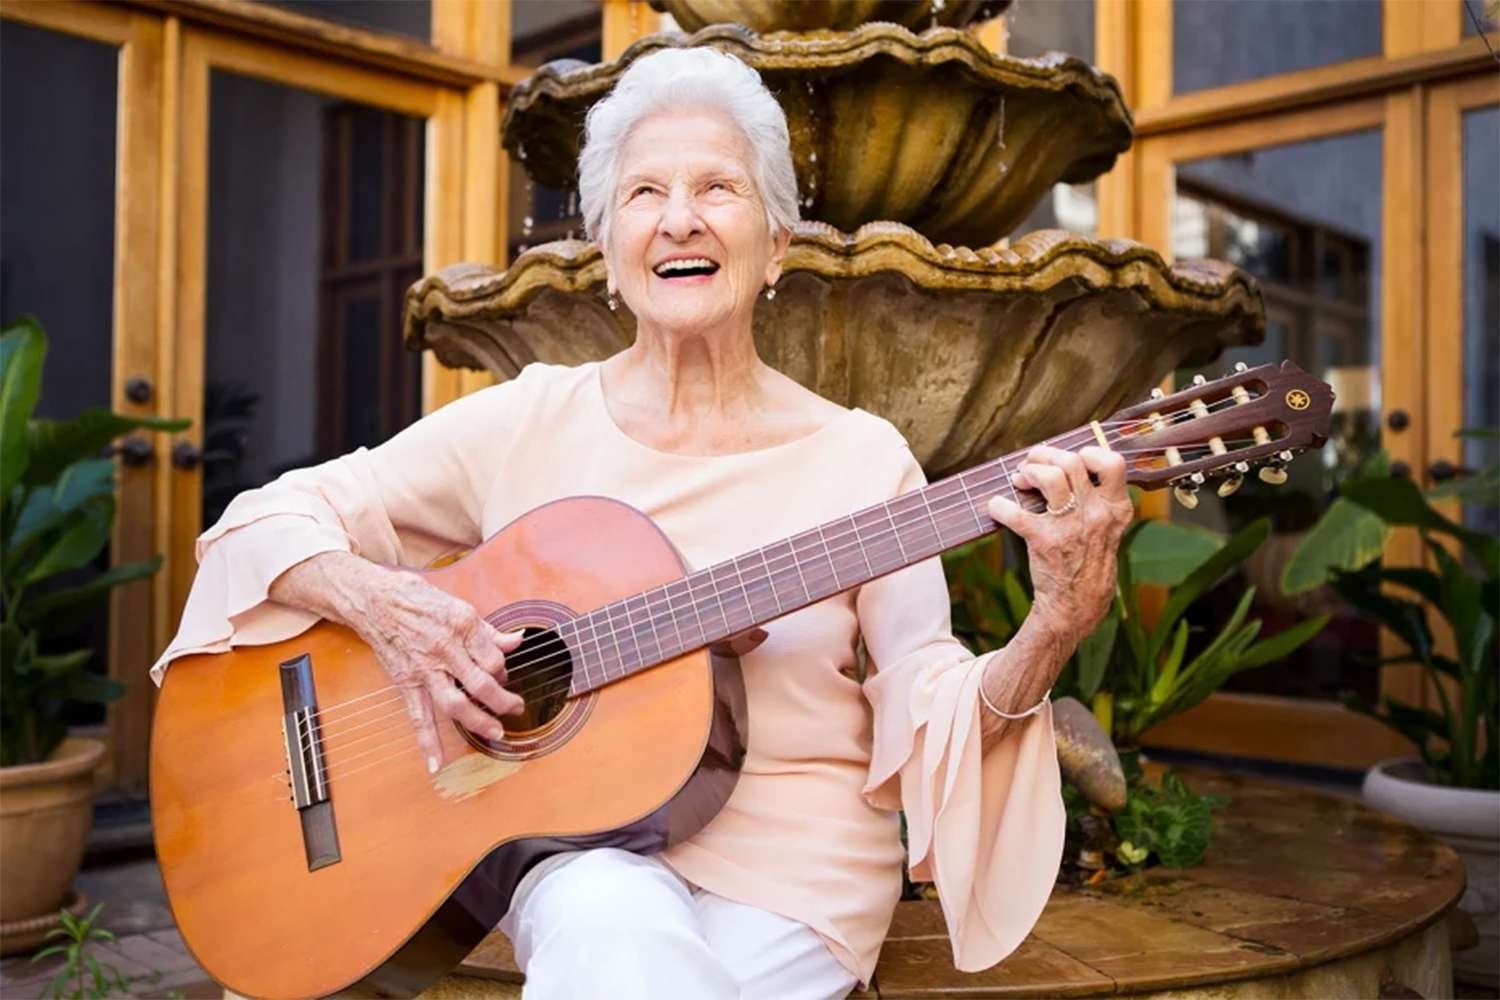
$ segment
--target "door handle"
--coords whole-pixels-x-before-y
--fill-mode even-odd
[[[187,440],[180,440],[172,449],[172,461],[176,467],[185,471],[190,471],[198,467],[202,460],[202,451],[198,446]]]

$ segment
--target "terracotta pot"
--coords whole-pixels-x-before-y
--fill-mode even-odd
[[[1425,829],[1451,845],[1466,865],[1467,888],[1458,906],[1472,917],[1478,934],[1478,945],[1455,954],[1453,965],[1455,978],[1492,987],[1500,986],[1500,878],[1500,791],[1456,788],[1434,783],[1424,763],[1415,757],[1386,760],[1368,770],[1361,790],[1366,803]]]
[[[92,816],[93,774],[105,755],[102,741],[68,737],[47,762],[0,768],[0,924],[7,928],[50,914],[63,906],[82,860]],[[0,939],[0,951],[26,946],[12,943],[9,933]]]

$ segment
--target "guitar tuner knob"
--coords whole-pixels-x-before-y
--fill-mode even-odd
[[[1287,480],[1288,475],[1284,467],[1278,464],[1273,464],[1262,467],[1257,473],[1260,480],[1270,485],[1277,486],[1284,484]]]
[[[1218,496],[1222,498],[1227,498],[1236,492],[1243,485],[1243,477],[1240,473],[1225,478],[1219,484],[1216,491]]]
[[[1174,486],[1172,492],[1174,497],[1181,506],[1188,510],[1195,510],[1199,503],[1197,487],[1179,486]]]

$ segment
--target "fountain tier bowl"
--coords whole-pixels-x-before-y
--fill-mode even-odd
[[[874,219],[904,222],[936,242],[985,246],[1011,232],[1058,180],[1079,184],[1105,173],[1132,141],[1132,123],[1116,82],[1082,61],[1057,54],[1034,60],[992,54],[965,31],[939,27],[918,35],[893,24],[869,24],[853,31],[760,36],[736,25],[715,25],[690,36],[670,32],[641,39],[614,62],[590,66],[572,60],[550,63],[512,90],[503,126],[504,143],[534,181],[561,189],[574,186],[583,117],[636,59],[666,48],[707,45],[730,52],[758,70],[787,114],[803,215],[849,230]]]
[[[885,416],[899,428],[930,475],[944,475],[1101,417],[1139,398],[1176,366],[1206,363],[1226,347],[1258,343],[1265,333],[1259,288],[1245,272],[1215,261],[1167,263],[1151,249],[1128,241],[1091,239],[1050,229],[1031,233],[1007,248],[974,250],[933,245],[907,227],[886,223],[867,225],[851,236],[815,222],[798,226],[773,301],[759,301],[754,322],[757,345],[764,360],[830,400]],[[529,249],[504,273],[479,265],[455,265],[417,283],[407,293],[404,324],[407,345],[431,350],[446,365],[484,369],[504,381],[532,361],[575,365],[608,357],[631,343],[635,321],[626,308],[613,313],[604,302],[604,261],[593,243],[561,241]]]
[[[693,31],[718,23],[739,23],[757,32],[828,30],[846,30],[874,21],[897,23],[909,28],[936,26],[960,27],[973,21],[990,19],[1002,13],[1010,4],[1010,0],[848,0],[799,0],[791,4],[783,0],[650,0],[651,6],[670,15],[683,30]]]

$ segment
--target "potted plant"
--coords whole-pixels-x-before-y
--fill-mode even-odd
[[[1125,807],[1110,815],[1075,787],[1064,787],[1069,816],[1069,862],[1085,870],[1084,879],[1104,878],[1110,868],[1132,870],[1153,858],[1177,868],[1199,864],[1208,845],[1212,797],[1198,796],[1171,772],[1160,773],[1153,782],[1139,765],[1139,739],[1151,727],[1203,701],[1236,672],[1277,662],[1317,634],[1327,622],[1326,616],[1311,618],[1268,638],[1260,639],[1261,620],[1248,617],[1256,588],[1246,587],[1229,619],[1215,635],[1194,637],[1186,615],[1194,604],[1255,552],[1269,533],[1269,522],[1262,518],[1228,538],[1197,528],[1160,521],[1139,521],[1123,537],[1117,562],[1118,586],[1111,610],[1065,665],[1052,692],[1054,700],[1071,697],[1090,707],[1099,725],[1119,751],[1126,788]],[[954,632],[981,653],[1006,643],[1030,610],[1031,598],[1024,575],[1010,568],[998,573],[974,545],[945,555],[953,607]],[[1145,587],[1167,588],[1167,601],[1153,618],[1145,614]],[[1064,878],[1079,876],[1065,866]]]
[[[1418,755],[1379,762],[1364,776],[1363,795],[1370,805],[1414,823],[1448,841],[1465,861],[1469,885],[1460,906],[1474,919],[1480,945],[1455,957],[1455,970],[1466,979],[1497,986],[1500,890],[1500,653],[1496,624],[1500,609],[1500,541],[1450,520],[1432,502],[1452,498],[1494,506],[1500,493],[1500,475],[1494,467],[1424,494],[1412,481],[1389,474],[1385,457],[1380,455],[1341,487],[1341,495],[1291,558],[1283,579],[1283,590],[1294,595],[1327,583],[1348,603],[1389,630],[1404,649],[1383,663],[1418,663],[1426,677],[1433,705],[1409,705],[1388,696],[1375,706],[1346,694],[1345,703],[1398,731],[1415,745]],[[1379,562],[1389,532],[1398,526],[1417,530],[1430,559],[1427,567],[1391,567]],[[1494,431],[1468,431],[1469,436],[1494,436]]]
[[[94,612],[112,587],[151,575],[161,560],[119,565],[80,584],[62,585],[63,575],[91,564],[109,543],[115,508],[113,459],[98,456],[116,437],[137,428],[182,429],[187,422],[123,416],[92,409],[67,422],[33,418],[48,341],[36,320],[26,318],[0,332],[0,792],[0,952],[30,948],[55,926],[82,857],[90,819],[93,774],[105,751],[100,741],[67,736],[67,709],[71,702],[108,702],[123,692],[120,684],[88,669],[95,650],[55,648],[71,623]]]

